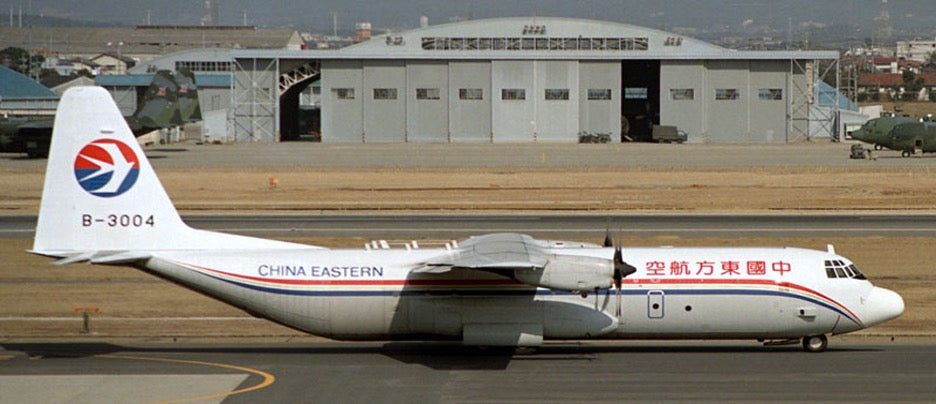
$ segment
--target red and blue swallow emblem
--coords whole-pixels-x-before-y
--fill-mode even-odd
[[[138,157],[130,147],[124,143],[115,139],[102,138],[93,141],[84,146],[75,158],[74,167],[75,176],[80,186],[86,191],[93,195],[101,197],[112,197],[120,195],[131,189],[137,180],[140,166]]]

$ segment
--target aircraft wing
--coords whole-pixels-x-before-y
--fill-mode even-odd
[[[535,239],[528,235],[513,233],[495,233],[470,238],[451,251],[423,262],[411,272],[417,274],[440,274],[455,269],[479,270],[499,274],[535,286],[558,290],[575,291],[587,291],[612,287],[614,266],[610,259],[588,256],[565,254],[555,254],[548,250],[554,243]]]
[[[412,272],[417,273],[439,273],[446,272],[454,268],[483,269],[528,269],[543,268],[548,261],[547,254],[534,238],[528,235],[515,233],[497,233],[472,237],[460,244],[458,248],[442,256],[436,257],[423,263],[421,267]]]

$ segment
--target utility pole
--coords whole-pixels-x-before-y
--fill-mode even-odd
[[[336,12],[332,12],[333,26],[333,36],[337,36],[337,14]]]

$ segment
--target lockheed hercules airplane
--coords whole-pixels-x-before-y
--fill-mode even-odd
[[[756,339],[774,343],[802,343],[807,351],[818,352],[827,349],[827,335],[844,334],[897,318],[905,308],[898,293],[872,285],[850,260],[828,251],[787,248],[627,248],[582,243],[538,240],[524,234],[502,233],[477,236],[444,248],[405,248],[335,249],[192,229],[183,222],[109,94],[99,87],[71,88],[60,100],[32,253],[59,258],[55,264],[84,263],[132,266],[284,325],[313,334],[341,339],[456,339],[467,345],[498,346],[538,346],[546,339]]]
[[[936,122],[931,122],[921,118],[911,117],[880,117],[868,121],[859,129],[850,133],[852,138],[874,145],[875,150],[889,149],[901,152],[902,157],[909,157],[918,153],[929,153],[936,152]]]
[[[920,118],[906,117],[879,117],[867,121],[858,129],[849,133],[852,138],[873,145],[874,150],[881,150],[885,148],[897,150],[890,145],[890,134],[894,127],[903,123],[918,122]]]

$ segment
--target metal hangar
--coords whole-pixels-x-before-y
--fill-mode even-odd
[[[321,138],[323,142],[477,142],[496,143],[539,142],[577,142],[581,133],[610,134],[612,139],[647,139],[654,125],[671,125],[688,134],[689,142],[785,142],[837,134],[837,105],[819,106],[816,85],[828,76],[837,89],[838,51],[736,51],[668,32],[619,23],[561,18],[528,17],[472,20],[377,36],[365,42],[335,51],[233,50],[232,111],[229,122],[236,140],[273,141],[294,137],[294,111],[298,110],[298,93],[314,80],[321,79]]]

